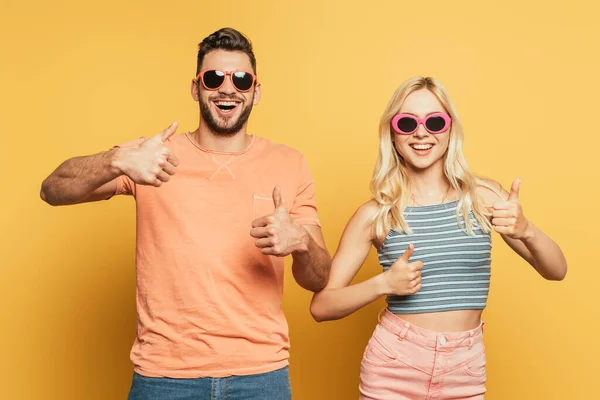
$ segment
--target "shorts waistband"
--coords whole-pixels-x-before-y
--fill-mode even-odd
[[[482,321],[478,327],[471,330],[459,332],[438,332],[427,330],[410,323],[391,313],[388,309],[384,309],[380,314],[379,323],[382,327],[396,335],[399,340],[406,340],[426,348],[441,349],[449,349],[461,347],[470,347],[483,340],[483,328],[484,324]]]

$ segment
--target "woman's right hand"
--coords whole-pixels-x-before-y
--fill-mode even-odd
[[[414,251],[414,245],[410,243],[408,248],[392,265],[384,274],[384,280],[386,284],[386,294],[391,295],[410,295],[418,292],[421,288],[421,272],[424,266],[424,264],[420,261],[408,262]]]

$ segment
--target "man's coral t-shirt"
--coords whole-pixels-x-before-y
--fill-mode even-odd
[[[296,223],[303,225],[318,225],[314,183],[304,157],[296,150],[252,135],[245,151],[234,153],[216,152],[203,148],[187,133],[172,136],[166,144],[181,161],[174,176],[160,187],[137,185],[126,176],[118,177],[116,194],[129,194],[135,196],[137,213],[137,334],[131,353],[136,372],[144,376],[184,378],[258,374],[281,368],[288,364],[289,350],[288,326],[281,306],[283,290],[284,258],[261,255],[249,233],[253,219],[273,213],[272,191],[277,184],[281,187],[284,201]]]

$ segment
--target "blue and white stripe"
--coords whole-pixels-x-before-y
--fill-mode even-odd
[[[458,310],[485,309],[489,290],[491,273],[491,234],[481,231],[471,211],[469,217],[473,224],[474,235],[470,235],[460,228],[465,224],[462,216],[457,220],[456,216],[458,201],[436,205],[415,207],[407,207],[403,213],[407,223],[412,228],[413,234],[401,233],[392,229],[388,234],[382,246],[378,251],[380,263],[385,271],[405,252],[411,242],[415,250],[409,262],[422,261],[424,265],[422,272],[422,289],[415,294],[406,296],[388,296],[387,300],[390,311],[397,314],[410,314]]]

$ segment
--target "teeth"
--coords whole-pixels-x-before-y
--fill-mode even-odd
[[[413,144],[412,147],[417,150],[427,150],[432,148],[434,146],[430,144]]]
[[[225,101],[219,101],[214,103],[219,106],[234,106],[234,108],[237,104],[237,102]]]

